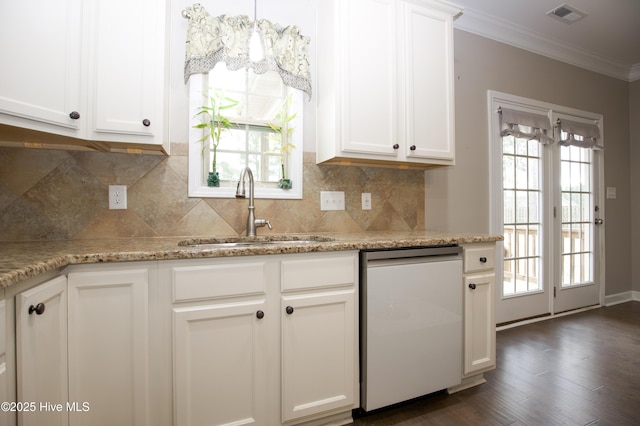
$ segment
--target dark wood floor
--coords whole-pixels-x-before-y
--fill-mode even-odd
[[[354,425],[603,425],[640,425],[640,302],[631,302],[608,307],[604,307],[497,332],[497,369],[485,374],[488,383],[450,395],[438,394],[357,419]]]

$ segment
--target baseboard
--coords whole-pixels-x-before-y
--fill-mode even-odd
[[[611,295],[605,296],[605,306],[610,306],[631,301],[640,301],[640,292],[636,291],[629,291]]]
[[[448,394],[452,394],[472,387],[477,386],[481,384],[486,383],[486,379],[485,379],[483,374],[479,374],[468,378],[464,378],[460,384],[451,387],[447,389]]]

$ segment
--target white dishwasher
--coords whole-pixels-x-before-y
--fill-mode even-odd
[[[361,408],[366,412],[418,397],[461,383],[462,365],[462,248],[457,246],[436,246],[431,247],[384,250],[366,250],[361,253]]]

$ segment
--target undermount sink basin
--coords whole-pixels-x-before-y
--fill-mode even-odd
[[[245,247],[271,245],[310,244],[335,241],[334,239],[326,237],[313,235],[309,236],[272,236],[225,238],[197,238],[180,241],[177,245],[182,246],[205,248],[222,248]]]

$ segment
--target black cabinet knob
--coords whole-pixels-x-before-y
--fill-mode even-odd
[[[487,258],[485,257],[480,257],[479,261],[482,263],[486,263],[487,262]]]
[[[149,119],[144,119],[142,122],[142,123],[145,127],[149,127],[151,123]]]
[[[28,310],[29,315],[31,315],[35,312],[38,315],[42,315],[45,311],[45,304],[41,303],[39,303],[35,306],[31,305]]]
[[[286,309],[285,308],[287,314],[292,314],[294,312],[294,308],[290,306],[287,306]]]
[[[69,115],[70,118],[76,120],[80,118],[80,114],[76,111],[72,111]]]
[[[415,145],[411,145],[410,148],[411,151],[415,151],[416,150],[416,146]]]
[[[476,288],[476,284],[474,283],[470,283],[468,287],[472,290],[475,290]]]
[[[258,310],[256,313],[256,317],[259,319],[265,318],[264,317],[264,312],[262,310]]]
[[[397,143],[393,145],[393,149],[395,150],[399,149],[399,143],[398,145]]]

